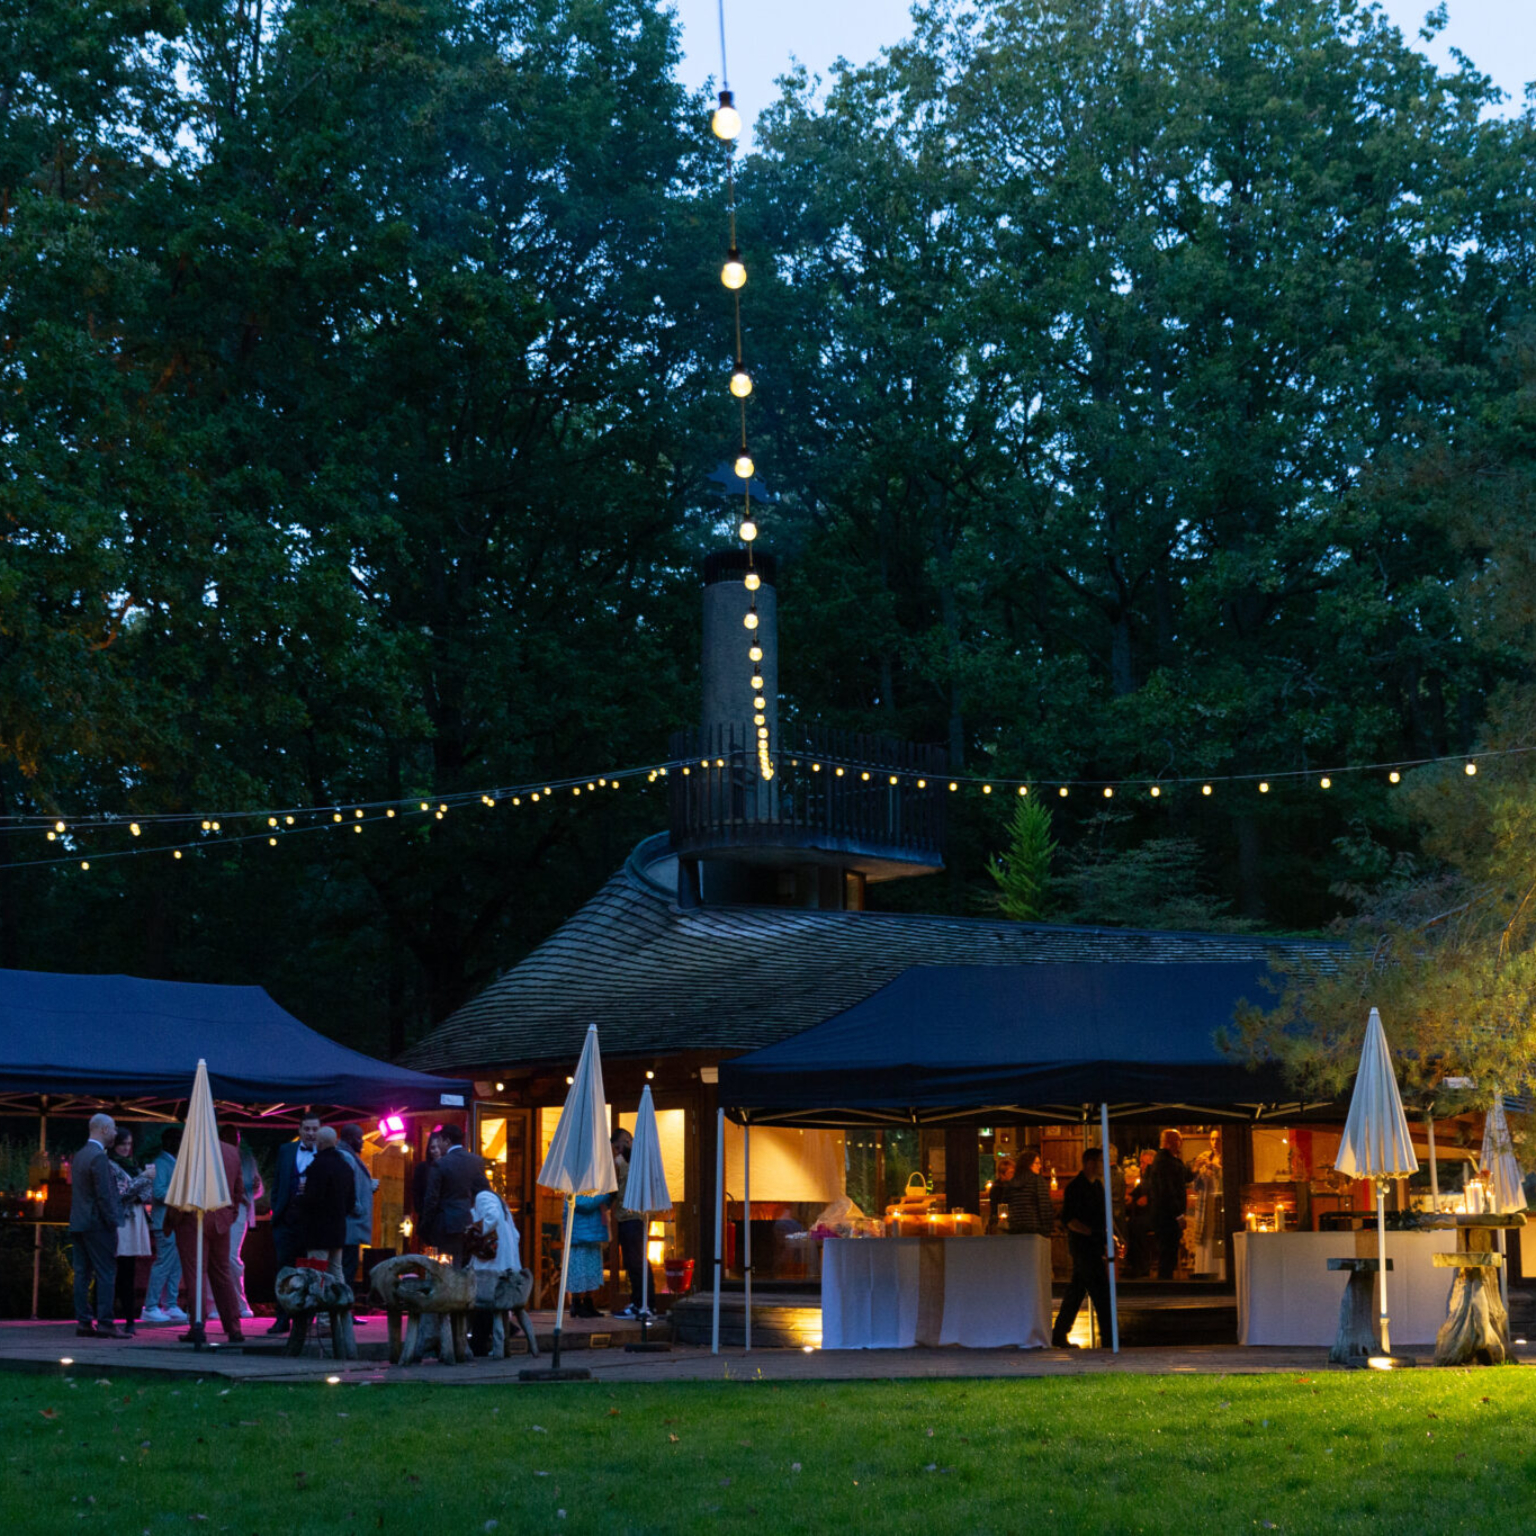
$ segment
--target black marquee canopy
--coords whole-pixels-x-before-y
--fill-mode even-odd
[[[832,1127],[865,1124],[912,1125],[1011,1119],[1074,1122],[1096,1117],[1105,1102],[1113,1119],[1147,1119],[1181,1111],[1192,1118],[1249,1120],[1322,1108],[1300,1104],[1275,1062],[1252,1067],[1220,1049],[1216,1038],[1244,1000],[1261,1006],[1273,1002],[1273,975],[1264,963],[1040,963],[1024,965],[913,966],[862,1002],[779,1043],[720,1064],[719,1101],[732,1118],[746,1123]]]
[[[259,987],[155,981],[119,975],[74,975],[0,969],[0,1113],[83,1115],[102,1108],[130,1118],[169,1119],[189,1096],[199,1057],[207,1061],[211,1089],[223,1116],[281,1122],[308,1102],[332,1110],[424,1109],[468,1106],[473,1085],[391,1065],[342,1046],[299,1022]]]

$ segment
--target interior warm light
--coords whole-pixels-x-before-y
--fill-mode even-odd
[[[738,364],[732,371],[729,385],[731,394],[737,398],[744,399],[751,395],[753,387],[751,378],[744,366]]]
[[[733,93],[728,90],[722,90],[719,96],[719,104],[712,115],[711,128],[716,137],[726,142],[735,140],[741,132],[742,120],[733,103]]]
[[[574,1077],[568,1075],[566,1079],[567,1085],[570,1086],[574,1084]]]
[[[654,1080],[655,1075],[654,1070],[648,1069],[645,1074],[647,1080]]]
[[[728,250],[727,258],[721,270],[721,281],[726,288],[734,291],[743,287],[747,279],[746,270],[737,248],[733,246]]]

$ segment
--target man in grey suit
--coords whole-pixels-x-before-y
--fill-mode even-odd
[[[123,1218],[115,1173],[106,1150],[115,1137],[115,1122],[109,1115],[97,1114],[90,1119],[88,1141],[74,1157],[71,1166],[72,1193],[69,1229],[74,1249],[74,1293],[78,1335],[90,1337],[120,1337],[113,1323],[118,1230]],[[95,1279],[95,1316],[92,1320],[90,1286]]]

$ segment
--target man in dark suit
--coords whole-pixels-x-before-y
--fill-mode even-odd
[[[301,1250],[299,1202],[309,1167],[316,1153],[316,1141],[320,1128],[320,1116],[307,1108],[301,1116],[297,1140],[281,1145],[277,1156],[275,1186],[270,1208],[277,1271],[293,1266]],[[292,1319],[279,1308],[277,1316],[268,1333],[281,1335],[289,1331]]]
[[[483,1160],[467,1151],[463,1145],[463,1132],[457,1125],[442,1126],[439,1134],[445,1146],[444,1154],[432,1165],[428,1175],[421,1217],[421,1228],[424,1241],[449,1257],[455,1265],[463,1265],[463,1236],[472,1219],[475,1196],[489,1188]]]
[[[96,1114],[90,1120],[88,1141],[74,1157],[71,1166],[71,1211],[69,1227],[74,1250],[74,1294],[78,1336],[119,1337],[113,1321],[118,1230],[123,1218],[115,1172],[105,1149],[113,1143],[116,1127],[110,1115]],[[95,1316],[92,1320],[90,1289],[93,1278],[95,1286]]]

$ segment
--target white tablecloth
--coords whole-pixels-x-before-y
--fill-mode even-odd
[[[1051,1260],[1049,1239],[1030,1235],[942,1238],[828,1239],[822,1247],[822,1348],[908,1348],[916,1345],[921,1297],[920,1251],[924,1243],[943,1244],[942,1295],[927,1299],[940,1310],[938,1344],[974,1347],[1048,1347],[1051,1322]]]
[[[1239,1343],[1245,1345],[1329,1346],[1337,1336],[1340,1306],[1349,1274],[1327,1269],[1328,1258],[1377,1256],[1376,1233],[1240,1233],[1234,1234]],[[1455,1232],[1387,1232],[1389,1317],[1393,1345],[1430,1345],[1446,1318],[1452,1271],[1432,1268],[1433,1253],[1455,1251]]]

